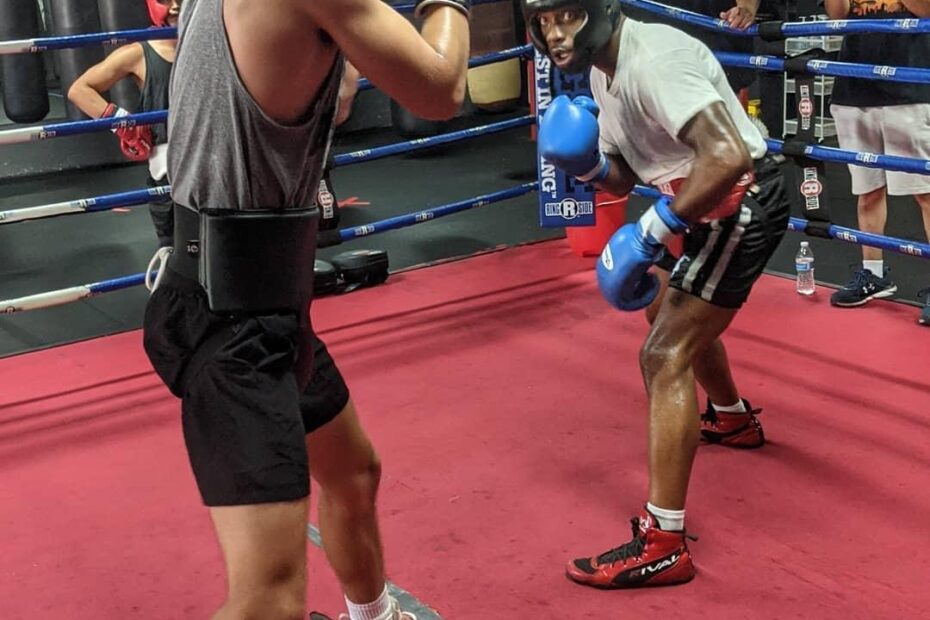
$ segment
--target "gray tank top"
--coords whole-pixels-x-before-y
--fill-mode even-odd
[[[180,17],[178,47],[171,80],[170,100],[171,104],[168,126],[168,171],[174,202],[193,208],[228,208],[244,210],[283,208],[308,208],[314,205],[333,130],[333,123],[344,64],[338,54],[332,70],[306,113],[295,125],[283,125],[269,118],[256,103],[240,80],[227,39],[223,16],[223,0],[185,0]]]

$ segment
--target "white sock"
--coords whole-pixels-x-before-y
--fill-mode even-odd
[[[387,620],[390,616],[392,609],[392,600],[388,592],[387,585],[385,585],[384,589],[379,597],[373,602],[362,604],[356,604],[345,598],[350,619],[353,620]]]
[[[878,277],[883,277],[883,260],[863,260],[863,268],[869,271]]]
[[[661,530],[666,531],[682,531],[684,527],[685,510],[670,510],[659,508],[647,502],[647,509],[656,519]]]
[[[718,412],[729,413],[746,413],[745,404],[741,398],[737,403],[732,405],[726,406],[722,406],[712,403],[714,410]]]

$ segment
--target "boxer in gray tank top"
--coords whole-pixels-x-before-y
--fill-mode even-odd
[[[314,101],[298,118],[288,122],[275,121],[263,111],[240,80],[224,31],[222,0],[187,0],[184,20],[180,24],[176,67],[172,76],[170,96],[172,109],[170,126],[169,176],[174,202],[193,208],[220,207],[245,210],[275,207],[296,208],[312,206],[329,145],[343,65],[341,59],[335,59]]]
[[[438,119],[453,117],[464,99],[468,54],[470,0],[417,0],[415,18],[423,33],[381,0],[186,0],[180,13],[178,52],[171,80],[168,169],[175,209],[174,248],[159,274],[144,317],[144,346],[154,369],[181,403],[183,436],[203,503],[209,508],[227,570],[227,599],[212,619],[294,620],[306,617],[306,535],[310,470],[320,487],[320,529],[328,559],[344,590],[349,620],[415,620],[413,613],[401,610],[386,585],[375,506],[380,470],[378,458],[362,427],[344,381],[327,349],[309,327],[309,302],[268,308],[249,296],[241,306],[223,306],[207,273],[223,278],[226,292],[258,289],[267,278],[289,285],[306,271],[304,236],[295,244],[284,221],[300,222],[301,232],[309,220],[330,140],[346,60],[389,96],[421,118]],[[250,271],[251,251],[258,262],[275,259],[259,277]],[[216,273],[210,262],[236,265],[231,273]],[[293,256],[264,252],[265,247],[293,249]],[[206,617],[208,609],[173,614]],[[226,232],[218,243],[211,226]]]

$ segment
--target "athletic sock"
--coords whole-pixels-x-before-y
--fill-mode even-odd
[[[356,604],[345,598],[350,620],[385,620],[390,618],[392,600],[388,592],[387,585],[385,585],[384,589],[379,597],[374,601],[363,604]]]
[[[670,510],[657,507],[647,502],[647,509],[655,518],[661,530],[666,531],[682,531],[684,527],[685,510]]]
[[[879,278],[883,278],[883,259],[881,260],[863,260],[863,268],[869,271]]]
[[[743,400],[741,399],[737,401],[737,403],[732,405],[726,406],[722,406],[712,403],[712,405],[715,411],[725,413],[731,413],[735,414],[742,413],[746,413],[747,411]]]

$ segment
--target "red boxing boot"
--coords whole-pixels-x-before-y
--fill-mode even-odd
[[[762,409],[753,409],[747,399],[741,399],[747,412],[743,413],[733,413],[717,412],[708,398],[707,409],[701,416],[701,434],[704,440],[710,443],[717,443],[724,446],[740,448],[757,448],[762,446],[765,441],[762,427],[756,416],[761,413]]]
[[[690,581],[695,576],[695,570],[687,544],[684,532],[661,530],[652,514],[644,507],[640,517],[631,519],[634,539],[621,546],[594,557],[577,559],[569,563],[566,570],[567,576],[576,583],[602,589],[616,589],[677,584]]]

